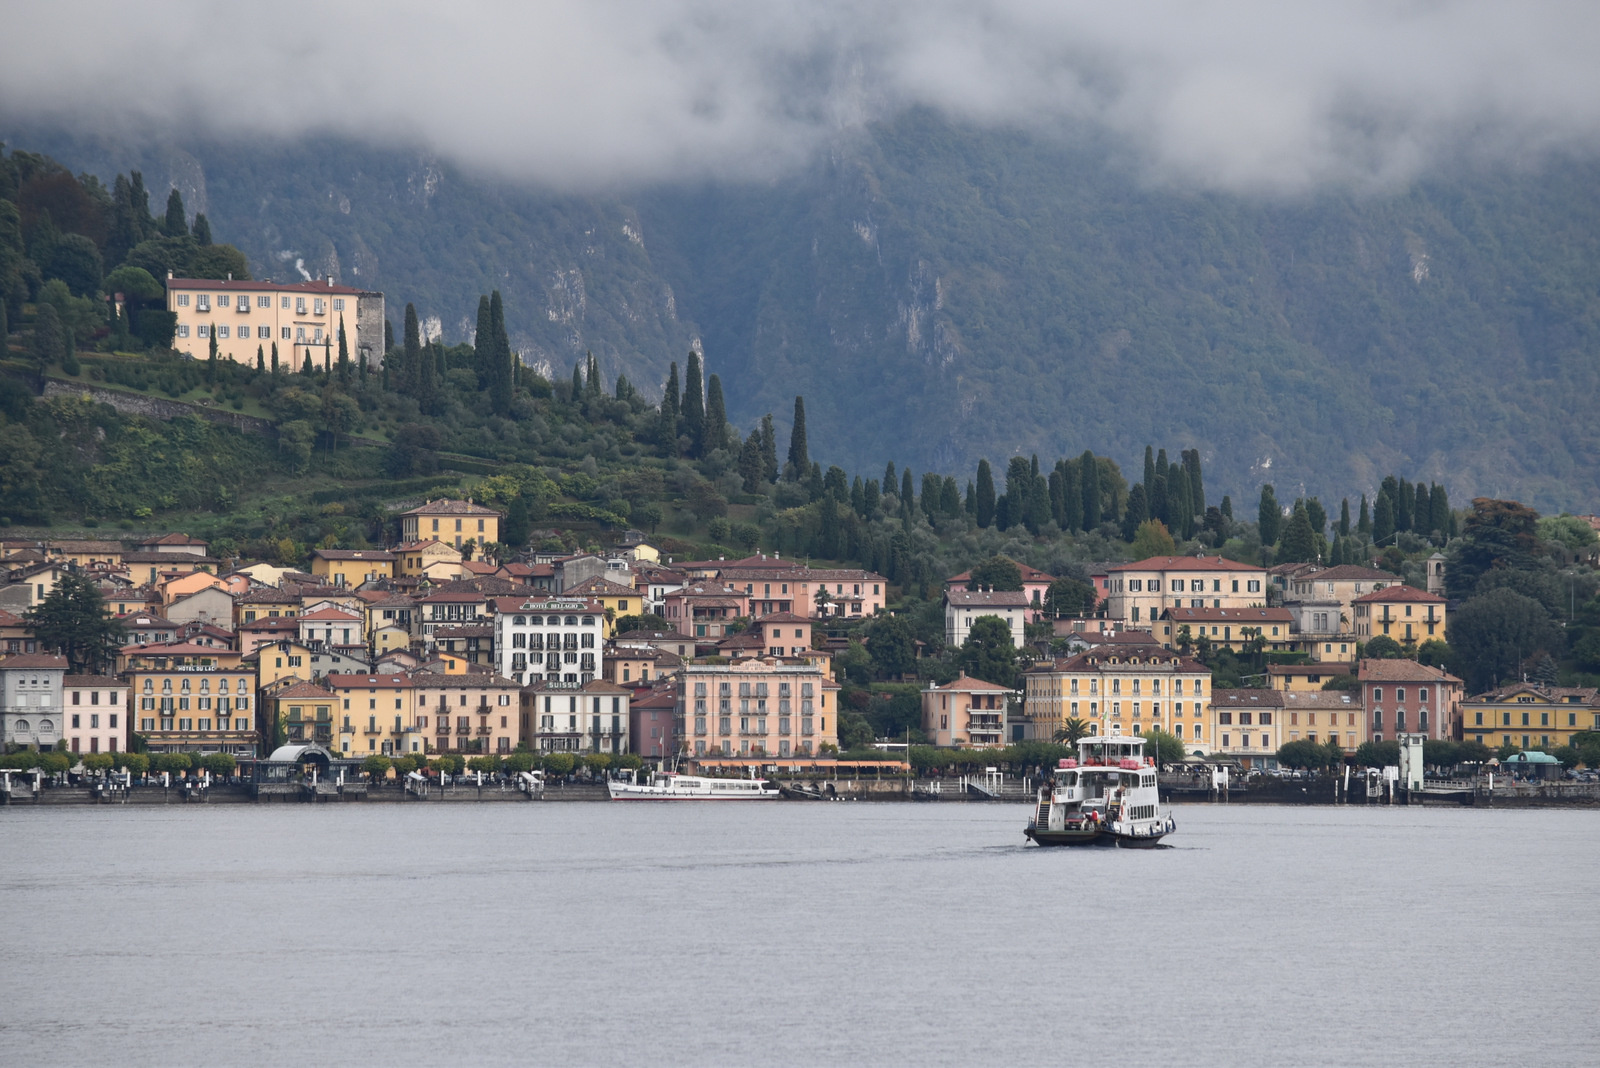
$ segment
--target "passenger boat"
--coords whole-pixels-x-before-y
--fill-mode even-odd
[[[1144,739],[1113,733],[1086,737],[1078,741],[1079,759],[1063,758],[1049,781],[1038,790],[1035,812],[1024,832],[1027,837],[1042,846],[1115,845],[1126,847],[1151,847],[1177,828],[1169,810],[1159,803],[1155,762],[1143,754]]]
[[[607,780],[610,800],[775,800],[783,798],[778,785],[767,780],[751,778],[743,779],[693,776],[667,772],[654,773],[647,782],[639,782],[632,769],[623,771],[620,778]]]

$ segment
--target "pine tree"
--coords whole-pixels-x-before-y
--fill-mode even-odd
[[[806,478],[810,465],[807,443],[804,402],[802,396],[796,396],[787,465],[788,478],[794,482]]]
[[[346,331],[342,314],[339,321],[338,338],[338,376],[342,385],[348,386],[351,378],[351,372]]]
[[[683,422],[685,435],[691,439],[691,456],[702,457],[705,453],[705,404],[701,355],[697,351],[690,350],[684,382],[683,405]]]
[[[775,482],[779,474],[780,470],[777,458],[774,419],[770,412],[764,415],[761,423],[762,477],[766,482]]]
[[[706,425],[705,436],[708,448],[707,452],[725,448],[727,435],[727,421],[723,391],[719,376],[713,373],[708,379],[706,402]]]
[[[177,189],[173,188],[169,194],[163,226],[163,231],[167,237],[181,237],[188,236],[188,230],[184,206],[181,195]]]
[[[991,467],[987,459],[980,459],[977,469],[976,504],[976,517],[979,528],[988,528],[995,522],[996,496]]]
[[[193,230],[193,236],[197,245],[201,247],[210,246],[213,242],[208,220],[204,213],[196,214]]]
[[[1269,546],[1277,543],[1282,522],[1282,515],[1272,484],[1263,484],[1258,509],[1258,525],[1262,546]]]
[[[1102,505],[1098,463],[1092,451],[1086,450],[1079,458],[1080,469],[1082,481],[1083,527],[1086,531],[1095,529],[1101,521],[1102,515],[1101,511]]]

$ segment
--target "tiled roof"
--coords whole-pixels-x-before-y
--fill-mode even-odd
[[[361,616],[338,608],[329,607],[295,617],[300,621],[353,620],[359,620]]]
[[[944,685],[932,687],[936,690],[950,692],[986,692],[1007,693],[1014,692],[1005,686],[969,677],[963,672],[954,680]]]
[[[989,607],[1024,608],[1030,606],[1031,600],[1025,591],[972,591],[964,589],[953,589],[946,592],[945,597],[949,604],[956,607]]]
[[[329,282],[324,279],[319,280],[282,283],[267,281],[221,280],[185,278],[168,278],[165,283],[168,289],[269,291],[313,294],[352,295],[366,295],[367,291]]]
[[[404,516],[424,516],[445,515],[500,516],[501,512],[463,500],[442,499],[428,502],[424,505],[401,513]]]
[[[1361,709],[1362,703],[1359,694],[1351,691],[1336,690],[1328,691],[1299,692],[1285,691],[1281,693],[1283,705],[1286,709],[1308,709],[1312,710],[1331,709]]]
[[[66,657],[48,654],[16,654],[0,660],[0,669],[20,670],[64,670],[69,666]]]
[[[1137,562],[1116,565],[1108,569],[1112,572],[1131,571],[1252,571],[1261,572],[1265,569],[1255,565],[1245,564],[1218,557],[1165,556],[1148,558]]]
[[[1332,581],[1382,581],[1392,583],[1400,583],[1400,576],[1387,572],[1357,565],[1346,564],[1317,570],[1308,575],[1297,576],[1317,582]]]
[[[64,676],[63,685],[69,687],[127,688],[129,683],[114,676],[92,675],[69,675]]]
[[[328,560],[338,560],[392,562],[395,558],[392,552],[377,550],[316,549],[312,555]]]
[[[1460,679],[1437,667],[1426,666],[1408,659],[1364,659],[1359,662],[1358,676],[1361,681],[1388,682],[1413,682],[1462,683]]]
[[[1260,707],[1282,707],[1283,691],[1271,689],[1237,689],[1226,688],[1213,690],[1210,703],[1215,708]]]
[[[1164,614],[1175,622],[1223,622],[1245,624],[1256,622],[1293,623],[1293,614],[1286,608],[1276,607],[1226,608],[1202,607],[1173,607]]]
[[[1354,598],[1353,604],[1377,602],[1412,602],[1446,604],[1445,598],[1405,585],[1395,585]]]

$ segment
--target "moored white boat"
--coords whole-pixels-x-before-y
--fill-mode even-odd
[[[1034,813],[1024,834],[1041,846],[1102,844],[1129,847],[1151,847],[1177,828],[1169,808],[1160,805],[1155,762],[1143,755],[1144,739],[1115,733],[1079,739],[1079,759],[1063,759],[1051,777],[1038,791]]]
[[[782,797],[779,786],[767,780],[750,778],[740,779],[684,775],[670,772],[657,772],[646,782],[640,782],[630,769],[622,773],[622,777],[607,781],[610,800],[776,800]]]

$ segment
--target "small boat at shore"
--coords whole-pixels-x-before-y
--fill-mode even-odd
[[[1025,836],[1042,846],[1111,845],[1142,848],[1152,847],[1177,828],[1169,810],[1160,804],[1154,761],[1143,754],[1144,739],[1112,733],[1079,739],[1079,759],[1063,758],[1051,777],[1038,791],[1034,813],[1025,830]]]
[[[632,770],[626,770],[619,778],[606,781],[610,800],[642,800],[661,801],[684,800],[732,800],[749,801],[781,799],[784,795],[777,785],[765,779],[736,779],[685,775],[672,772],[657,772],[641,783]]]

